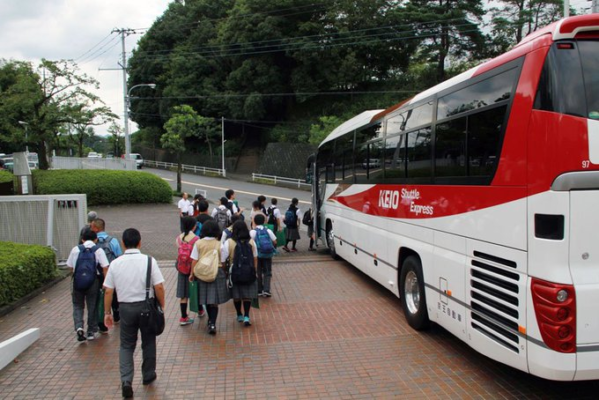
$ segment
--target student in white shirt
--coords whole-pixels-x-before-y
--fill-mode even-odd
[[[142,377],[144,386],[151,383],[156,379],[156,336],[149,328],[141,326],[140,315],[145,306],[147,272],[148,262],[151,268],[150,283],[150,297],[155,297],[164,311],[165,307],[165,298],[164,279],[155,259],[140,252],[141,242],[141,236],[138,230],[131,228],[124,230],[122,239],[126,250],[122,256],[112,262],[109,269],[104,282],[105,294],[105,324],[109,329],[114,325],[110,309],[114,290],[119,292],[119,306],[121,319],[120,326],[120,341],[119,362],[123,397],[128,398],[133,396],[132,383],[134,375],[134,362],[133,357],[137,341],[138,330],[141,332],[142,348]]]
[[[188,199],[188,195],[187,193],[183,193],[182,198],[178,203],[178,207],[180,220],[180,229],[183,234],[183,226],[182,220],[185,216],[192,215],[193,217],[193,210],[191,214],[189,214],[191,208],[193,207],[191,202]]]
[[[106,270],[109,265],[105,252],[98,246],[94,254],[96,262],[97,278],[88,290],[83,291],[79,291],[72,288],[73,318],[78,341],[93,340],[97,338],[99,334],[98,319],[96,313],[96,305],[100,288],[100,274],[106,274]],[[88,249],[93,249],[97,242],[97,234],[88,227],[82,231],[83,248]],[[80,246],[75,246],[71,251],[66,263],[68,267],[72,269],[71,273],[74,273],[81,250]],[[88,327],[86,336],[84,330],[84,310],[86,304],[87,306],[87,323]],[[98,271],[97,266],[103,269]]]
[[[212,218],[216,221],[221,232],[231,224],[232,213],[227,207],[228,201],[226,197],[222,197],[220,200],[220,205],[214,208],[212,212]]]
[[[271,297],[272,260],[277,245],[276,236],[272,231],[264,226],[265,218],[261,213],[255,216],[254,220],[256,228],[250,232],[251,239],[256,243],[258,251],[257,267],[258,287],[258,296]],[[272,248],[264,249],[269,251],[263,253],[259,235],[263,235],[265,230],[272,243]]]

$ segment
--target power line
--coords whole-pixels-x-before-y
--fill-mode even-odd
[[[73,60],[75,60],[83,58],[85,56],[101,44],[108,38],[112,35],[112,32],[107,35],[99,42],[97,44],[93,46],[87,51],[78,57]]]
[[[111,50],[119,44],[118,36],[115,36],[113,39],[104,46],[84,59],[79,61],[79,64],[83,64],[91,62],[105,54],[109,51]],[[100,53],[99,53],[103,48],[112,43],[112,45]]]

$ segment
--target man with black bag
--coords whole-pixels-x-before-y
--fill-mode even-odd
[[[155,259],[140,252],[141,242],[141,236],[138,230],[131,228],[124,230],[122,240],[126,252],[120,257],[112,262],[104,282],[105,294],[105,324],[108,328],[112,327],[114,322],[110,310],[113,294],[115,290],[119,292],[119,306],[121,319],[119,360],[123,397],[128,398],[133,396],[132,384],[134,373],[134,365],[133,356],[137,341],[137,332],[141,331],[142,345],[142,384],[147,385],[156,380],[156,336],[162,332],[157,332],[154,326],[148,322],[147,316],[148,308],[148,301],[154,304],[158,303],[158,309],[161,314],[165,306],[165,298],[164,279]]]

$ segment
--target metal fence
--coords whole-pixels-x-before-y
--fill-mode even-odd
[[[265,181],[269,181],[276,185],[276,184],[281,183],[290,184],[298,187],[299,188],[303,187],[306,188],[310,188],[312,184],[305,183],[303,180],[294,178],[289,178],[262,174],[252,173],[252,181],[260,180]]]
[[[57,169],[99,169],[122,170],[137,170],[136,160],[127,160],[120,158],[86,158],[64,157],[54,156],[52,159],[52,168]]]
[[[7,241],[26,244],[35,244],[53,247],[56,251],[58,260],[63,261],[67,259],[72,248],[78,243],[80,230],[85,225],[87,208],[86,195],[82,194],[73,194],[69,195],[1,196],[0,198],[0,241]]]
[[[206,175],[206,173],[219,175],[222,176],[226,176],[226,171],[222,169],[191,165],[182,164],[182,172],[189,171],[189,172],[200,173]],[[178,164],[174,163],[164,162],[149,160],[144,160],[144,165],[149,167],[153,167],[163,169],[176,168]]]

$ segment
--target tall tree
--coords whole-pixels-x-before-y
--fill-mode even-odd
[[[43,59],[35,69],[31,63],[14,61],[0,63],[0,82],[4,82],[0,90],[0,125],[7,134],[0,136],[0,140],[9,141],[17,141],[24,136],[24,126],[27,134],[27,144],[38,152],[41,170],[49,167],[47,155],[56,142],[56,138],[65,124],[81,124],[92,125],[101,123],[115,117],[107,107],[102,106],[99,97],[87,90],[85,87],[98,88],[98,81],[79,72],[77,66],[69,61],[51,61]],[[20,120],[27,124],[19,124]]]

